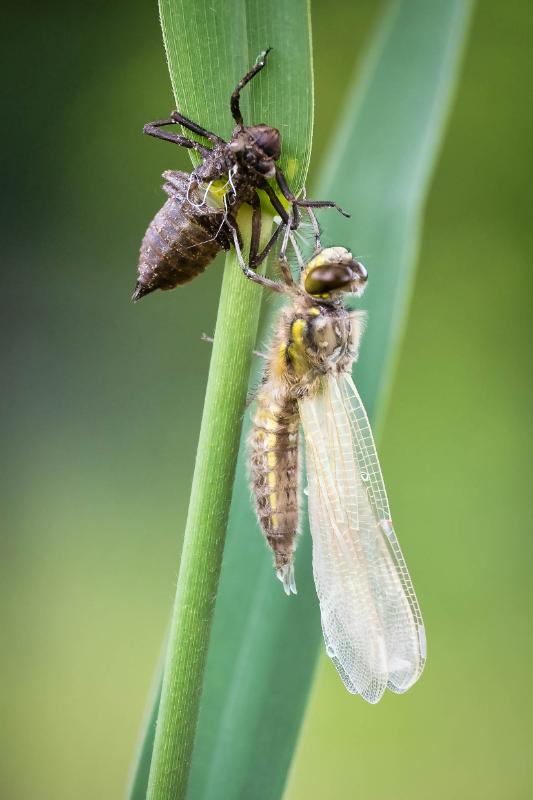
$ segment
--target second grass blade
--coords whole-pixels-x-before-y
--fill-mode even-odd
[[[353,212],[353,223],[330,217],[324,242],[343,243],[363,257],[370,270],[369,312],[371,321],[364,340],[361,363],[356,368],[357,383],[373,418],[390,376],[408,302],[423,203],[446,117],[471,6],[464,0],[428,3],[424,0],[400,0],[388,6],[367,57],[362,79],[349,97],[343,128],[331,148],[332,155],[315,196],[332,196]],[[252,798],[256,800],[274,800],[281,796],[308,696],[321,640],[320,622],[311,571],[310,535],[304,530],[297,554],[298,597],[286,599],[276,578],[251,508],[244,455],[241,449],[226,549],[205,680],[188,796],[193,800]],[[346,702],[361,702],[347,695]]]

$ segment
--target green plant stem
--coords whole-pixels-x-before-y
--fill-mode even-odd
[[[252,353],[256,336],[262,291],[254,284],[244,278],[232,250],[226,260],[194,474],[169,639],[147,796],[151,800],[177,800],[185,796],[212,619],[221,566]],[[244,236],[249,222],[243,215],[239,219]]]

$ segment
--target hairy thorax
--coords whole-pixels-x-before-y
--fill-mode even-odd
[[[344,307],[320,306],[314,305],[310,307],[303,302],[287,309],[282,314],[269,356],[269,361],[265,376],[265,383],[271,383],[271,390],[279,397],[287,396],[296,399],[316,393],[324,376],[349,371],[357,357],[365,316],[361,311],[348,311]]]

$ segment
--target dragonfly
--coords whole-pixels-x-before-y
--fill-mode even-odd
[[[420,608],[394,528],[378,456],[368,417],[352,377],[352,367],[357,358],[365,321],[364,311],[347,309],[345,295],[362,296],[368,277],[365,267],[344,246],[322,247],[317,222],[311,214],[315,230],[315,253],[306,264],[290,229],[287,225],[279,256],[281,282],[251,272],[251,280],[285,295],[290,301],[279,313],[258,392],[249,443],[249,459],[252,490],[259,524],[273,555],[276,573],[287,594],[296,594],[294,555],[299,534],[301,485],[301,445],[305,443],[308,508],[313,554],[313,571],[326,650],[348,691],[375,704],[387,689],[402,694],[421,676],[426,657],[426,638]],[[300,279],[295,281],[286,255],[289,238],[299,263]]]

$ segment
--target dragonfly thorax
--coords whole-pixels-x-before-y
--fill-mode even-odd
[[[356,359],[363,326],[364,316],[363,312],[351,312],[343,308],[336,308],[316,305],[309,308],[298,309],[293,308],[285,312],[276,354],[278,374],[289,387],[292,395],[295,399],[310,394],[314,394],[324,376],[350,371],[353,363]]]

